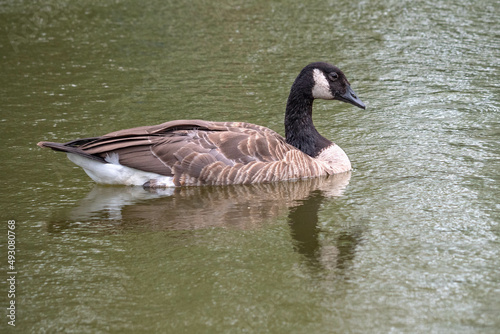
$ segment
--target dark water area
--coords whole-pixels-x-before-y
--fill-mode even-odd
[[[366,332],[493,333],[500,332],[500,83],[500,3],[496,1],[233,1],[138,1],[70,2],[57,0],[42,2],[3,1],[0,5],[0,106],[1,167],[0,282],[1,333],[40,333],[69,332],[86,333],[143,332],[182,333],[362,333]],[[179,188],[152,193],[141,188],[98,186],[62,154],[40,149],[35,144],[42,140],[63,142],[141,125],[151,125],[177,119],[203,119],[217,121],[244,121],[266,126],[282,134],[285,104],[292,81],[306,64],[324,60],[340,67],[368,108],[364,111],[336,101],[315,101],[313,118],[319,132],[343,148],[353,163],[353,172],[336,177],[250,186]],[[9,296],[8,222],[15,221],[16,298]],[[8,325],[9,301],[16,302],[16,327]]]

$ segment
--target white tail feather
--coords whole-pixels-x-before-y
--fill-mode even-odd
[[[145,183],[152,180],[156,180],[156,184],[165,187],[174,187],[173,177],[142,171],[119,164],[119,156],[115,153],[108,154],[105,159],[109,163],[103,163],[83,157],[83,156],[71,153],[67,153],[68,159],[77,165],[83,168],[87,175],[96,182],[101,184],[116,185],[126,185],[141,186]]]

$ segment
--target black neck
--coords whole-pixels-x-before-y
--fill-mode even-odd
[[[293,146],[312,157],[317,156],[321,150],[332,144],[332,142],[320,135],[313,124],[312,117],[312,109],[314,98],[310,95],[305,94],[298,90],[294,82],[287,102],[285,118],[285,133],[287,143]]]

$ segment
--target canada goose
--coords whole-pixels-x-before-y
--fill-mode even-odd
[[[336,67],[324,62],[308,64],[300,73],[292,85],[286,106],[285,121],[286,139],[269,128],[242,122],[214,122],[199,120],[178,120],[152,126],[145,126],[113,132],[100,137],[80,139],[65,143],[39,142],[38,146],[66,152],[69,159],[83,169],[96,183],[107,184],[140,185],[153,188],[192,185],[218,185],[255,183],[314,177],[345,172],[351,169],[350,160],[341,148],[319,134],[312,122],[312,108],[314,99],[339,100],[364,109],[365,105],[355,94],[342,71]]]

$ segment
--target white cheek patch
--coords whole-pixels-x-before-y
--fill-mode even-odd
[[[314,85],[312,90],[312,94],[315,99],[323,99],[330,100],[334,98],[334,97],[331,92],[329,83],[327,79],[322,71],[318,69],[314,69],[313,71],[313,75]]]

